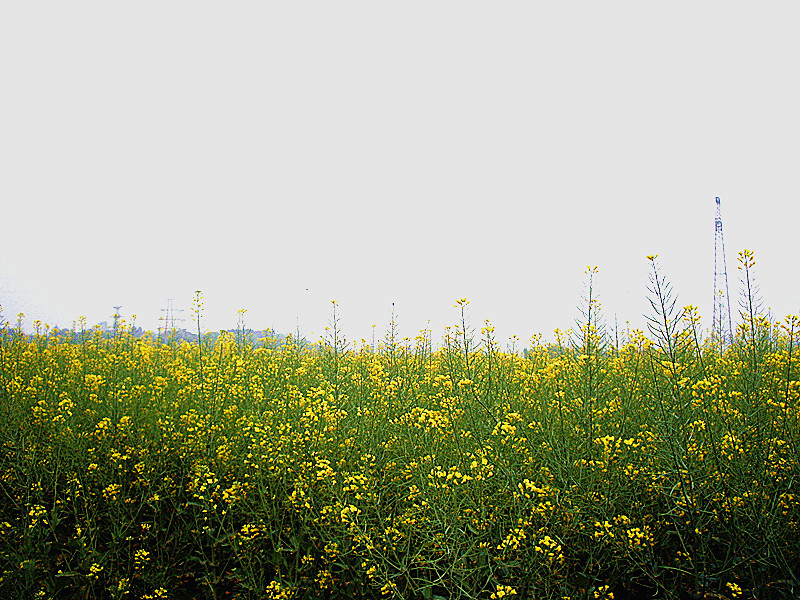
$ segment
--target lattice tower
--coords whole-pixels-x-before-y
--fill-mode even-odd
[[[712,337],[720,342],[723,348],[729,345],[733,341],[731,313],[724,243],[720,198],[716,196],[715,234],[714,283],[714,296],[712,330]]]
[[[118,305],[120,306],[114,306],[115,311],[113,315],[112,314],[113,322],[113,329],[116,333],[118,327],[119,319],[121,318],[120,311],[121,307],[122,309],[122,305]]]
[[[184,309],[175,309],[173,305],[173,299],[167,299],[167,307],[161,309],[161,313],[166,313],[158,319],[165,322],[163,328],[159,327],[160,332],[163,332],[163,339],[165,343],[168,338],[168,333],[176,328],[176,322],[183,322],[185,319],[176,315],[176,313],[182,313]]]

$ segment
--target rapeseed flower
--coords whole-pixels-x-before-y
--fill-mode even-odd
[[[512,586],[498,585],[495,592],[490,595],[490,600],[499,600],[506,597],[511,596],[517,595],[517,591]]]

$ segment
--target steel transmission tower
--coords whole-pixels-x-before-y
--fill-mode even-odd
[[[115,311],[113,315],[112,314],[113,322],[113,330],[116,334],[116,332],[118,328],[119,319],[121,318],[120,311],[122,307],[122,305],[118,305],[120,306],[114,306]]]
[[[731,344],[733,338],[731,313],[726,262],[721,213],[721,203],[720,198],[716,196],[715,233],[714,285],[714,296],[712,330],[712,338],[719,341],[722,348]]]
[[[160,310],[166,314],[158,319],[164,321],[163,334],[163,341],[166,343],[168,339],[168,333],[176,328],[176,322],[181,322],[185,320],[184,318],[176,317],[175,312],[182,313],[184,309],[175,309],[173,306],[173,299],[167,299],[167,307]],[[160,332],[163,330],[159,327]]]

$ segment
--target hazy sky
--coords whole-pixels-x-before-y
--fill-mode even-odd
[[[79,314],[94,322],[109,319],[115,305],[153,331],[168,297],[188,315],[194,289],[204,291],[206,329],[234,327],[237,309],[246,308],[248,326],[320,335],[337,298],[343,327],[351,339],[384,334],[394,302],[403,335],[456,322],[455,298],[468,297],[474,326],[491,319],[501,339],[573,326],[589,264],[601,267],[596,281],[606,320],[642,326],[647,307],[648,254],[656,254],[682,305],[696,304],[710,327],[713,288],[715,196],[721,196],[731,292],[739,290],[736,254],[745,247],[755,250],[762,294],[777,317],[799,311],[800,287],[797,279],[800,111],[798,9],[797,3],[669,2],[427,2],[6,2],[0,9],[0,300],[6,320],[14,322],[19,311],[53,325],[69,326]]]

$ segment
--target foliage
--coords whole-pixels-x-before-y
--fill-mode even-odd
[[[634,330],[620,346],[607,343],[590,283],[584,317],[570,343],[541,344],[536,338],[524,354],[501,351],[487,322],[476,339],[465,299],[457,301],[458,324],[447,331],[441,348],[433,350],[427,330],[413,340],[397,340],[392,327],[383,344],[355,346],[343,340],[335,311],[325,340],[310,348],[293,341],[253,346],[237,334],[192,344],[133,338],[122,326],[112,340],[91,332],[63,337],[4,328],[0,340],[0,589],[6,597],[31,598],[504,598],[714,598],[797,597],[800,556],[800,506],[795,490],[799,472],[797,316],[779,326],[770,323],[745,299],[746,319],[730,349],[703,342],[695,307],[680,310],[653,257],[651,335]],[[200,329],[200,294],[195,315]]]

